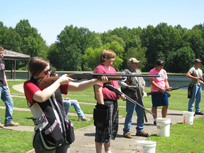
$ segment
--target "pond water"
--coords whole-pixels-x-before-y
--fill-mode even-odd
[[[168,75],[168,80],[171,87],[175,87],[188,86],[189,82],[190,84],[191,79],[188,78],[184,75]],[[26,72],[16,72],[16,77],[14,78],[19,79],[28,79],[28,73]],[[149,87],[150,87],[150,83],[147,77],[144,77],[144,79],[146,82],[146,86]],[[11,72],[6,72],[7,78],[7,79],[11,79]],[[64,74],[66,73],[59,73],[59,77],[60,76]],[[188,89],[186,88],[188,87],[184,88],[182,89]]]

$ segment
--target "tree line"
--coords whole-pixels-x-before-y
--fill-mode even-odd
[[[183,28],[179,25],[175,26],[167,25],[167,23],[159,23],[156,27],[149,25],[145,28],[138,27],[131,29],[127,27],[117,28],[101,33],[97,33],[86,28],[82,27],[75,27],[72,25],[66,26],[57,36],[57,40],[48,46],[37,29],[31,26],[28,20],[20,20],[20,22],[16,24],[15,28],[5,26],[2,21],[0,24],[0,46],[4,47],[5,49],[15,51],[21,53],[28,54],[32,57],[37,55],[50,60],[52,67],[59,71],[93,71],[95,67],[99,64],[99,54],[104,49],[110,49],[116,52],[115,62],[113,66],[119,71],[121,71],[127,67],[127,60],[132,57],[137,58],[140,62],[139,67],[143,72],[147,72],[155,66],[155,61],[162,58],[165,62],[165,68],[167,72],[182,73],[186,73],[191,66],[193,66],[193,61],[198,58],[204,61],[204,25],[200,24],[196,25],[191,29]],[[19,61],[17,64],[17,69],[26,69],[27,62],[23,61]],[[9,65],[7,63],[7,69],[9,69]],[[5,62],[11,62],[10,60]]]

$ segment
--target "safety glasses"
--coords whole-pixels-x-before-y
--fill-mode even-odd
[[[49,72],[50,74],[51,68],[51,66],[50,69],[46,70],[47,71],[42,71],[46,76]]]

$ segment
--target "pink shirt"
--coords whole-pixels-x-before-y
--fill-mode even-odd
[[[159,72],[156,68],[152,68],[154,69],[150,70],[149,75],[155,75],[159,74],[161,76],[159,77],[148,77],[148,79],[153,79],[156,84],[162,88],[165,88],[165,80],[168,78],[167,75],[166,71],[163,69],[162,68]],[[158,91],[159,89],[154,87],[154,86],[151,85],[151,91],[154,92]]]
[[[103,64],[100,64],[95,68],[94,73],[98,73],[113,74],[117,74],[116,70],[114,70],[116,69],[110,66],[109,69]],[[119,98],[119,96],[114,92],[106,88],[102,88],[103,99],[118,100]],[[118,89],[118,82],[117,80],[113,80],[113,81],[107,83],[113,85],[114,87]],[[99,82],[97,84],[103,87],[103,84],[105,83]],[[97,101],[96,97],[96,93],[95,96],[95,98]],[[94,91],[95,93],[95,90]]]

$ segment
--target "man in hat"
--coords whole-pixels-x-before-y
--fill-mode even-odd
[[[194,64],[196,65],[193,67],[187,72],[186,77],[191,78],[192,80],[191,82],[194,84],[192,93],[192,97],[193,98],[189,99],[188,106],[188,111],[192,112],[193,110],[194,105],[194,101],[196,98],[195,105],[195,114],[198,115],[204,115],[204,113],[201,112],[200,105],[202,94],[202,88],[201,84],[204,84],[203,79],[203,73],[201,69],[199,67],[201,66],[201,62],[203,62],[199,59],[195,59]]]
[[[147,133],[143,131],[144,125],[144,113],[142,108],[136,104],[137,105],[135,105],[131,103],[127,100],[126,103],[126,112],[127,112],[125,120],[123,132],[123,136],[127,138],[131,138],[132,137],[130,133],[130,127],[132,123],[132,119],[135,112],[136,110],[137,116],[137,123],[136,132],[137,130],[136,136],[140,136],[147,137],[149,136],[148,133]],[[119,81],[119,85],[121,86],[121,90],[128,96],[139,103],[139,97],[143,98],[145,87],[145,82],[143,78],[141,77],[127,77],[127,79],[122,81]],[[139,61],[135,58],[130,58],[127,63],[128,67],[128,68],[123,71],[122,74],[141,74],[141,71],[137,69],[140,61]],[[139,92],[136,91],[138,90]]]
[[[159,58],[156,62],[156,67],[150,70],[149,75],[155,75],[159,74],[161,76],[159,77],[148,77],[149,81],[150,79],[151,88],[151,92],[159,92],[156,94],[154,94],[151,96],[152,100],[152,111],[154,119],[154,125],[156,125],[157,111],[157,107],[159,106],[163,106],[162,109],[162,118],[166,118],[167,114],[168,106],[169,105],[168,100],[168,95],[166,91],[168,89],[169,92],[171,89],[171,87],[169,85],[167,73],[163,68],[164,66],[164,61],[160,59]]]

